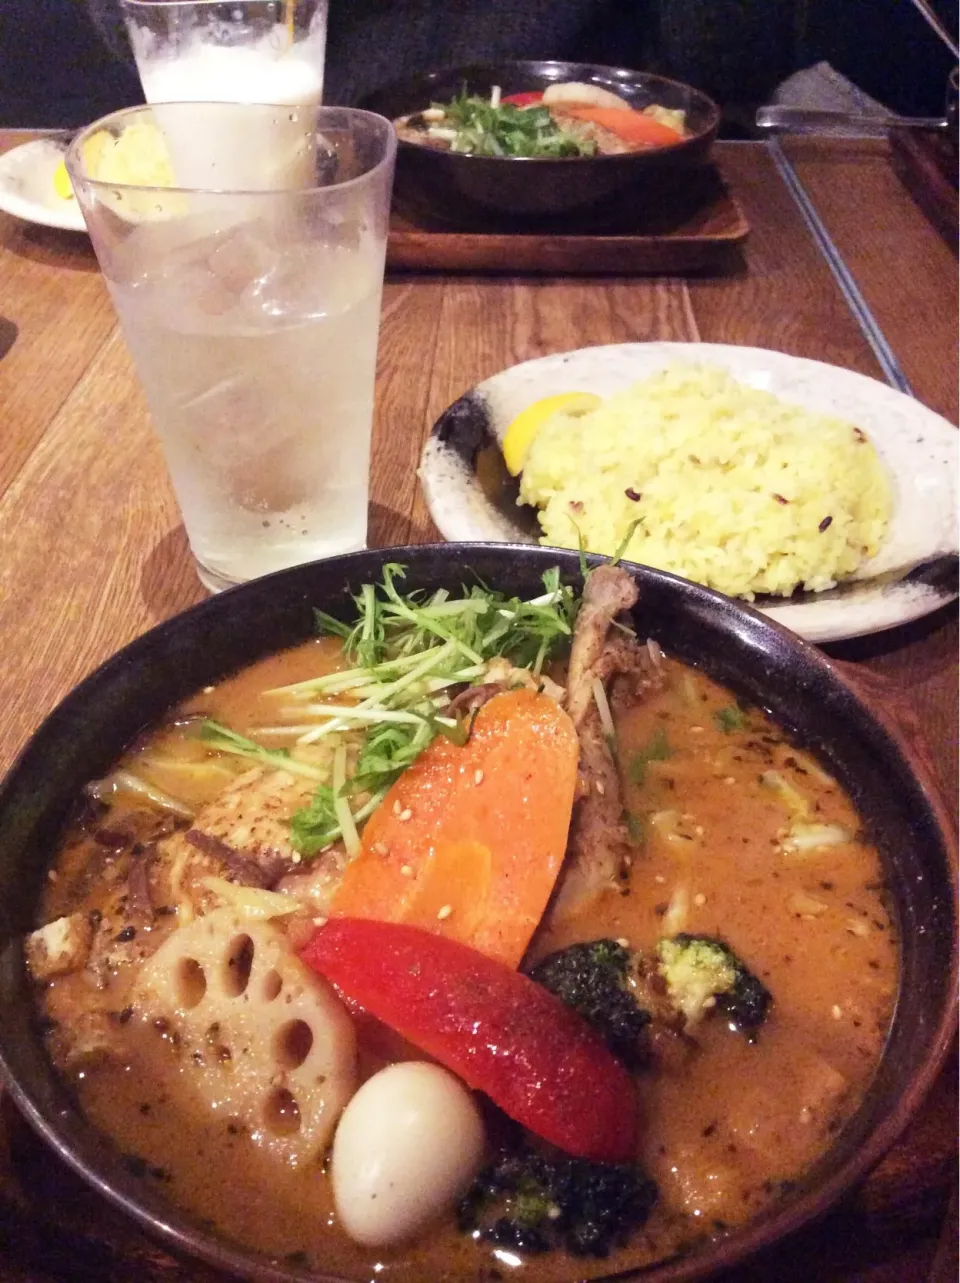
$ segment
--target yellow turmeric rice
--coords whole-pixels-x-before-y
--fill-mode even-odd
[[[546,421],[531,445],[521,477],[520,501],[537,506],[545,544],[576,548],[581,540],[589,551],[613,555],[636,522],[623,558],[663,569],[732,595],[752,599],[755,594],[789,595],[798,587],[818,592],[849,576],[880,548],[890,517],[893,496],[885,468],[865,433],[853,424],[803,409],[772,394],[742,385],[721,368],[676,364],[603,401],[597,408],[576,418],[559,413]]]

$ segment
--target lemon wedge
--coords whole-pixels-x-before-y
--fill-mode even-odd
[[[75,199],[71,182],[65,166],[65,162],[61,160],[54,171],[53,178],[53,185],[56,195],[63,200],[70,200]]]
[[[174,185],[174,176],[165,137],[151,121],[143,121],[127,126],[116,138],[102,131],[90,137],[87,146],[98,145],[95,153],[84,150],[84,158],[91,173],[102,182],[154,187],[169,187]],[[98,143],[102,133],[106,136],[104,143]]]
[[[103,157],[106,151],[113,143],[113,137],[108,130],[102,129],[89,137],[83,144],[83,156],[86,167],[92,177],[99,177],[98,171]]]
[[[84,161],[89,175],[94,178],[100,177],[98,171],[107,148],[113,145],[113,137],[107,130],[100,130],[87,139],[83,146]],[[66,168],[65,161],[61,160],[54,171],[52,182],[57,196],[64,200],[74,200],[75,196],[70,178]]]
[[[542,398],[524,409],[510,423],[503,438],[502,451],[508,471],[514,476],[519,475],[523,468],[529,450],[535,438],[545,423],[555,415],[560,414],[576,418],[591,411],[601,404],[602,399],[597,394],[581,392],[567,392]]]

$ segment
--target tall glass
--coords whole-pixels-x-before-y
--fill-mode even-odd
[[[327,22],[327,0],[120,0],[147,103],[202,101],[254,102],[306,106],[319,106],[322,95]]]
[[[195,103],[132,108],[98,121],[76,139],[66,155],[67,167],[160,438],[202,582],[215,591],[293,564],[365,547],[370,443],[378,328],[395,145],[391,122],[368,112],[336,108],[303,109],[247,104]],[[123,171],[124,140],[130,141],[129,173]]]

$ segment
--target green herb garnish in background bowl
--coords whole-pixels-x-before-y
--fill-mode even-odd
[[[445,114],[445,122],[455,133],[450,142],[450,151],[487,156],[530,157],[570,157],[595,155],[598,147],[593,140],[578,140],[557,125],[546,107],[536,106],[521,108],[509,103],[492,104],[489,99],[463,92],[450,103],[432,105],[442,109]]]

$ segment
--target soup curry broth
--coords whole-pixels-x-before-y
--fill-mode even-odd
[[[631,844],[617,880],[563,913],[563,892],[552,899],[524,955],[523,969],[575,942],[612,939],[646,960],[656,957],[657,941],[685,934],[724,940],[773,997],[766,1019],[753,1030],[740,1027],[711,999],[695,1023],[651,1022],[645,1054],[634,1068],[639,1121],[636,1159],[657,1187],[657,1199],[647,1221],[607,1258],[508,1252],[510,1272],[541,1280],[592,1277],[665,1257],[734,1230],[783,1195],[825,1150],[861,1100],[881,1053],[897,986],[897,947],[877,853],[864,839],[851,801],[835,781],[758,709],[745,707],[705,674],[667,657],[653,644],[643,647],[651,676],[635,699],[611,698],[619,786]],[[195,697],[129,751],[100,803],[86,807],[55,856],[40,922],[88,920],[109,949],[52,969],[37,961],[37,945],[27,942],[51,1055],[72,1084],[84,1113],[120,1147],[134,1171],[229,1238],[276,1257],[356,1278],[461,1280],[502,1278],[504,1247],[462,1231],[450,1206],[409,1242],[375,1248],[352,1242],[337,1221],[325,1151],[304,1160],[270,1148],[265,1133],[303,1126],[293,1099],[275,1098],[273,1119],[258,1131],[210,1106],[195,1069],[210,1051],[180,1037],[176,1020],[142,1018],[137,999],[139,972],[163,941],[218,902],[215,893],[145,904],[137,862],[168,834],[182,832],[251,764],[209,748],[195,733],[198,713],[251,737],[278,717],[278,698],[263,693],[349,666],[338,642],[326,638],[271,657]],[[273,920],[298,945],[315,929],[328,890],[308,862],[271,880],[272,890],[302,898],[304,909]],[[368,1016],[356,1022],[360,1080],[393,1060],[423,1059],[423,1052]],[[315,786],[300,779],[281,802],[287,816]],[[221,879],[243,885],[243,863],[234,860]],[[154,799],[130,791],[130,779],[149,779]],[[663,979],[653,972],[657,1002],[666,1002]],[[180,798],[183,816],[155,801]],[[212,840],[200,855],[216,862]],[[483,1115],[495,1133],[496,1110]]]

